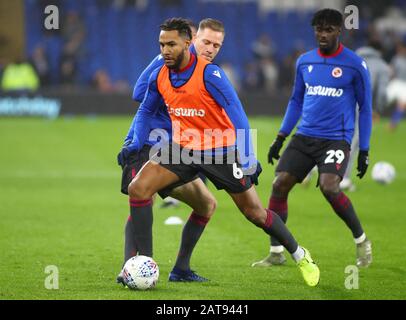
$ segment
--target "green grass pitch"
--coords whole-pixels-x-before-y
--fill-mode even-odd
[[[128,212],[128,199],[119,193],[121,170],[116,163],[116,156],[132,117],[103,117],[99,118],[61,118],[57,120],[2,118],[0,124],[0,300],[15,299],[218,299],[240,300],[295,299],[406,299],[406,257],[405,253],[406,225],[405,195],[406,187],[406,122],[394,134],[386,130],[386,122],[382,121],[374,127],[370,155],[371,165],[366,177],[360,181],[356,178],[357,192],[348,193],[367,233],[373,244],[374,260],[371,268],[359,270],[358,289],[347,289],[345,267],[355,264],[355,247],[350,232],[336,216],[315,185],[315,179],[309,187],[298,185],[290,195],[288,225],[300,244],[308,248],[319,265],[321,272],[321,282],[317,288],[307,287],[291,258],[285,266],[260,269],[250,268],[251,263],[264,257],[269,251],[269,240],[265,233],[248,222],[235,207],[225,192],[219,192],[209,185],[218,201],[218,207],[196,248],[192,260],[192,267],[200,274],[211,279],[209,283],[168,283],[167,278],[177,254],[181,233],[181,226],[166,226],[163,221],[173,214],[187,220],[191,210],[184,205],[176,209],[159,209],[160,199],[156,201],[154,208],[154,257],[160,268],[160,279],[155,290],[143,292],[131,291],[116,284],[115,278],[121,267],[123,256],[123,231]],[[281,118],[251,118],[251,127],[258,129],[258,156],[264,169],[257,189],[264,205],[267,205],[275,168],[266,163],[266,154],[280,124]],[[386,186],[379,185],[370,178],[371,166],[381,159],[395,164],[397,176],[393,184]],[[45,289],[47,265],[56,265],[59,272],[59,290]]]

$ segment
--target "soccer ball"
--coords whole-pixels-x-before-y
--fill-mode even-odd
[[[379,183],[383,184],[387,184],[391,183],[394,179],[396,175],[396,172],[394,166],[387,162],[381,161],[382,162],[378,162],[373,166],[372,173],[372,179]]]
[[[122,275],[125,283],[130,289],[146,290],[155,287],[159,277],[159,268],[156,262],[150,257],[139,255],[140,256],[135,256],[129,259],[125,264],[122,271]]]

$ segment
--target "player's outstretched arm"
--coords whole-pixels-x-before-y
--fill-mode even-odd
[[[144,98],[148,88],[148,82],[152,72],[158,68],[163,66],[164,62],[162,58],[161,54],[157,55],[151,62],[144,70],[141,74],[136,83],[133,90],[132,99],[141,103]],[[137,116],[137,112],[134,117],[126,137],[124,140],[124,146],[130,144],[133,139],[135,132],[134,128]]]
[[[303,78],[300,67],[300,57],[296,63],[296,71],[294,85],[292,90],[292,94],[290,98],[280,130],[280,134],[286,137],[289,135],[296,125],[302,115],[303,101],[306,87]]]
[[[129,155],[133,152],[139,151],[144,145],[148,139],[151,129],[149,125],[151,122],[157,110],[162,104],[162,98],[158,91],[156,81],[160,68],[157,68],[151,75],[149,79],[148,88],[144,98],[133,120],[133,133],[132,140],[127,140],[118,156],[118,162],[122,167],[126,162]]]
[[[355,91],[357,102],[359,106],[359,131],[360,149],[358,157],[357,176],[361,179],[366,173],[369,163],[369,152],[370,140],[372,129],[372,92],[371,88],[370,75],[365,62],[361,61],[355,76]]]
[[[296,125],[300,118],[302,113],[303,101],[304,96],[305,92],[305,85],[300,69],[300,57],[296,64],[296,71],[295,80],[293,88],[291,97],[289,101],[285,115],[279,132],[275,139],[271,145],[268,154],[268,163],[274,164],[274,159],[277,160],[280,158],[280,151],[283,145],[285,139],[291,132]]]
[[[126,136],[124,140],[124,144],[127,144],[133,140],[134,133],[134,129],[137,116],[137,111],[133,118],[131,125]]]

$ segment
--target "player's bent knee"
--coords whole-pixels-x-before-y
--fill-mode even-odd
[[[136,183],[132,181],[129,185],[128,188],[128,195],[133,199],[138,199],[139,195],[139,191]]]
[[[208,201],[207,212],[208,217],[211,217],[214,213],[217,207],[217,203],[216,199],[212,198],[211,197]]]
[[[210,218],[214,213],[217,206],[217,202],[215,198],[208,197],[203,199],[203,203],[198,207],[202,208],[199,210],[204,217]]]
[[[273,192],[283,195],[287,194],[290,190],[291,187],[290,187],[289,183],[285,177],[286,176],[280,175],[278,175],[274,181],[272,185],[273,188]]]
[[[130,184],[128,188],[128,193],[130,197],[130,198],[138,200],[146,200],[151,198],[153,194],[149,194],[148,190],[140,182],[136,180],[133,180]]]
[[[339,185],[338,185],[331,183],[325,184],[320,184],[320,189],[324,196],[328,198],[329,197],[335,195],[340,192]]]

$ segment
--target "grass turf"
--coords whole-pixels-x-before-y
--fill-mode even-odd
[[[116,155],[131,120],[128,116],[97,118],[61,118],[56,120],[0,118],[0,299],[202,299],[258,300],[273,299],[406,299],[406,261],[404,250],[406,226],[404,199],[406,187],[406,155],[403,138],[406,138],[406,128],[403,123],[395,133],[387,132],[385,120],[374,127],[370,155],[371,165],[365,178],[357,182],[357,191],[349,195],[369,237],[373,242],[374,262],[370,268],[359,270],[359,289],[346,289],[344,284],[346,279],[345,267],[355,263],[355,247],[350,233],[342,221],[337,218],[315,185],[315,178],[309,187],[297,185],[290,196],[288,226],[299,242],[310,250],[321,270],[321,282],[317,288],[306,287],[291,258],[285,266],[268,268],[250,268],[251,263],[267,255],[270,241],[263,231],[250,224],[236,208],[225,192],[219,192],[209,184],[218,201],[218,207],[196,248],[192,260],[192,267],[200,274],[211,279],[209,283],[168,283],[167,278],[176,257],[181,235],[181,226],[166,226],[163,221],[173,214],[187,220],[191,210],[184,205],[175,209],[159,209],[160,199],[156,201],[154,208],[154,257],[160,268],[160,280],[156,289],[144,292],[130,291],[114,283],[123,258],[123,231],[128,212],[128,199],[119,193],[121,172],[116,163]],[[257,189],[265,206],[267,204],[275,169],[266,163],[266,154],[282,119],[251,118],[251,126],[258,129],[258,156],[264,169]],[[370,179],[371,166],[380,160],[392,162],[397,170],[397,177],[393,184],[383,187]],[[53,264],[59,269],[59,290],[45,289],[45,267]]]

